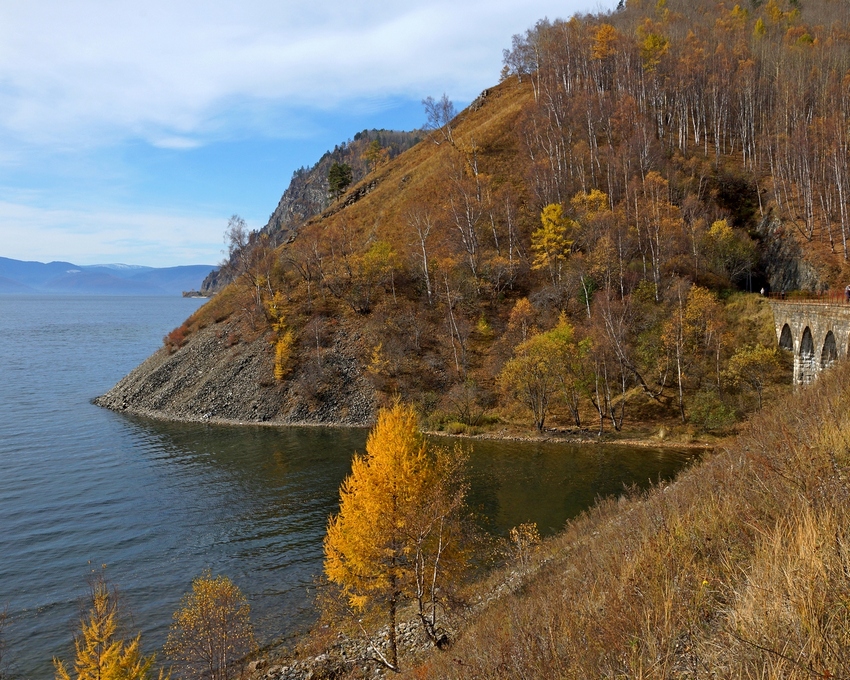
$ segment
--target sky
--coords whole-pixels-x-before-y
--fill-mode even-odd
[[[314,164],[324,152],[364,129],[417,129],[425,122],[421,99],[446,93],[460,110],[499,78],[504,47],[540,19],[568,18],[576,13],[609,11],[617,0],[397,0],[297,2],[290,0],[74,0],[0,0],[0,256],[44,262],[60,260],[81,264],[125,263],[159,267],[220,262],[228,217],[239,213],[253,230],[264,226],[297,168]]]

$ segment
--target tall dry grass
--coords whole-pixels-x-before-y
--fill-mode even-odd
[[[743,433],[726,449],[710,456],[672,484],[638,497],[607,500],[569,525],[560,537],[546,543],[536,556],[537,570],[521,591],[497,600],[465,629],[450,652],[434,654],[410,673],[414,677],[443,678],[823,678],[850,678],[850,365],[825,374],[817,383],[754,417]]]

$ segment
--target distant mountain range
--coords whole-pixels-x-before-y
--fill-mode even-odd
[[[210,265],[193,265],[162,268],[120,264],[111,264],[82,266],[66,262],[54,262],[46,263],[23,261],[0,257],[0,294],[50,293],[56,294],[106,295],[180,295],[184,292],[199,290],[205,277],[218,267]]]

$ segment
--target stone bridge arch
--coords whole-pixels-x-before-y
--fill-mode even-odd
[[[795,370],[798,382],[802,384],[807,384],[813,381],[817,374],[819,368],[815,362],[815,347],[813,338],[810,327],[808,326],[804,329],[800,344],[799,351],[795,363]]]
[[[774,314],[774,321],[779,347],[794,354],[794,384],[806,384],[814,380],[819,372],[832,365],[835,361],[847,357],[850,349],[850,306],[835,304],[802,301],[798,302],[771,300],[770,304]]]
[[[835,335],[832,330],[827,332],[821,353],[820,362],[820,366],[821,370],[828,368],[838,359],[837,345]]]

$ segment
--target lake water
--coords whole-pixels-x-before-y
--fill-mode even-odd
[[[339,483],[349,471],[351,452],[364,449],[366,430],[344,429],[241,427],[165,423],[118,415],[90,404],[159,346],[163,336],[195,310],[201,301],[184,298],[0,296],[0,610],[7,606],[6,656],[13,675],[23,678],[53,678],[52,656],[70,659],[87,575],[105,564],[108,577],[118,588],[131,631],[141,631],[145,652],[156,651],[164,641],[173,611],[197,574],[206,568],[228,575],[249,597],[260,639],[265,643],[297,633],[312,621],[310,586],[321,569],[321,543],[328,515],[337,509]],[[536,521],[544,534],[553,532],[600,496],[620,492],[624,484],[668,478],[690,460],[684,452],[499,442],[476,442],[472,456],[472,504],[483,513],[488,530],[502,534],[520,522]]]

